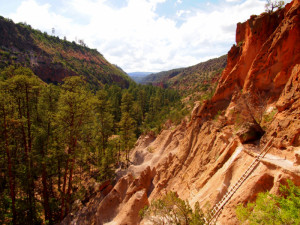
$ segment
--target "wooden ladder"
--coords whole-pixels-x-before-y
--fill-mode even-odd
[[[261,159],[265,156],[271,147],[272,137],[269,141],[264,147],[260,154],[256,156],[255,160],[254,160],[243,174],[239,179],[233,186],[232,188],[228,190],[221,200],[216,204],[214,206],[209,212],[207,218],[205,218],[205,224],[209,225],[214,223],[220,214],[223,208],[233,195],[254,170],[259,163]]]

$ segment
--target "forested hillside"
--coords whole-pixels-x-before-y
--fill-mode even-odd
[[[225,68],[227,60],[227,54],[218,58],[212,59],[187,68],[180,68],[161,72],[149,75],[143,78],[140,83],[146,84],[149,83],[153,83],[153,85],[168,87],[179,90],[186,95],[187,93],[190,94],[194,92],[201,91],[208,89],[211,84],[216,82],[220,76],[223,69]]]
[[[70,212],[72,204],[78,199],[83,202],[89,199],[87,184],[92,181],[101,182],[114,177],[116,168],[126,167],[130,164],[129,157],[129,151],[133,146],[138,136],[143,132],[152,130],[158,132],[162,123],[168,118],[176,118],[181,112],[180,96],[174,91],[152,86],[140,86],[133,84],[127,89],[122,89],[116,85],[105,85],[96,92],[91,91],[87,82],[79,76],[66,77],[61,85],[47,84],[40,79],[28,68],[14,65],[2,69],[0,77],[0,208],[0,224],[53,224],[61,220]]]
[[[235,43],[226,55],[190,67],[171,70],[147,76],[143,85],[135,83],[121,68],[108,62],[97,50],[88,48],[82,39],[77,44],[33,29],[25,23],[17,24],[0,16],[0,225],[115,225],[178,224],[192,225],[207,224],[300,224],[300,60],[300,0],[294,0],[284,6],[284,2],[273,0],[266,3],[266,12],[237,24]],[[182,7],[187,1],[176,1],[174,14],[183,21],[175,20],[155,9],[165,8],[169,11],[172,1],[140,1],[118,1],[118,8],[115,1],[72,1],[76,10],[72,10],[77,19],[70,20],[78,32],[78,20],[95,42],[104,47],[108,54],[120,60],[126,71],[152,71],[194,59],[208,50],[210,54],[215,54],[211,46],[221,47],[228,38],[233,19],[240,18],[238,11],[246,15],[253,6],[248,2],[213,4],[206,7],[213,17],[202,14],[203,7],[198,9],[195,4]],[[59,16],[66,9],[58,2],[35,1]],[[221,11],[230,12],[231,18],[218,26],[218,21],[226,16]],[[203,26],[203,18],[213,18],[213,23],[205,23],[211,34]],[[158,43],[152,37],[163,36]],[[147,32],[139,38],[140,29]],[[220,43],[214,37],[225,39]],[[91,19],[83,23],[82,18]],[[160,28],[155,32],[151,27]],[[19,10],[20,6],[9,14]]]
[[[128,87],[132,81],[127,74],[116,66],[111,64],[95,49],[88,48],[82,40],[79,44],[65,40],[62,40],[55,36],[51,36],[38,30],[32,29],[30,25],[22,23],[15,24],[12,20],[0,17],[0,67],[2,68],[8,65],[15,64],[19,64],[23,66],[30,67],[37,76],[47,83],[54,83],[61,82],[65,77],[79,75],[84,76],[90,86],[95,89],[106,84],[115,84],[121,87]]]

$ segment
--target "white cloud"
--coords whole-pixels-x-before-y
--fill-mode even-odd
[[[178,10],[176,13],[177,16],[180,17],[185,14],[189,14],[192,12],[189,10]]]
[[[39,4],[34,0],[26,0],[28,1],[23,1],[19,7],[17,9],[15,13],[11,14],[10,18],[13,18],[15,22],[25,22],[30,25],[43,31],[47,31],[50,32],[50,31],[53,27],[57,28],[58,33],[63,31],[61,30],[67,29],[71,23],[72,20],[61,15],[56,14],[50,11],[51,4],[45,4],[41,5]]]
[[[167,0],[127,0],[127,6],[119,8],[112,8],[106,4],[108,0],[72,0],[66,1],[67,6],[66,13],[71,12],[81,18],[85,18],[85,24],[75,23],[76,19],[54,12],[50,4],[40,4],[35,0],[25,0],[10,17],[17,22],[24,21],[36,28],[49,31],[52,27],[56,28],[57,34],[66,35],[71,42],[75,37],[83,39],[89,47],[96,48],[112,63],[119,65],[127,72],[138,71],[158,71],[192,65],[200,62],[226,53],[235,40],[235,31],[236,23],[245,21],[250,15],[262,12],[264,8],[264,1],[256,0],[247,0],[242,3],[229,3],[223,2],[221,6],[210,5],[207,11],[194,9],[193,13],[177,10],[177,16],[185,15],[179,26],[177,20],[157,15],[156,10],[158,4],[162,4]]]
[[[182,4],[182,0],[177,0],[175,4],[175,6]]]
[[[240,2],[242,0],[226,0],[226,2]]]

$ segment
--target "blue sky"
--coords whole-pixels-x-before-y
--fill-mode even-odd
[[[52,28],[55,27],[55,36],[66,37],[70,41],[82,39],[89,47],[98,49],[110,62],[123,68],[126,72],[145,71],[156,72],[181,67],[190,66],[206,60],[226,54],[235,42],[235,35],[236,23],[245,21],[253,14],[261,14],[264,10],[265,1],[259,0],[10,0],[0,0],[0,15],[12,19],[16,22],[26,22],[34,28],[51,33]]]

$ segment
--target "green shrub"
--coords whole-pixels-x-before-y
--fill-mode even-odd
[[[160,199],[152,201],[150,206],[147,206],[139,212],[140,217],[144,218],[150,221],[154,224],[171,224],[194,225],[199,225],[204,224],[204,215],[202,211],[199,206],[199,202],[195,204],[195,208],[194,212],[188,202],[183,200],[179,198],[175,192],[169,192],[164,196]]]
[[[214,117],[213,121],[214,119],[215,121],[218,120],[219,116],[222,115],[222,110],[218,110],[218,111]]]
[[[272,121],[272,120],[277,112],[278,112],[277,108],[274,108],[270,113],[266,114],[263,116],[264,122],[268,122]]]
[[[242,222],[248,221],[250,225],[251,224],[277,224],[300,224],[300,188],[294,185],[292,181],[288,180],[288,186],[280,186],[280,195],[278,196],[271,194],[268,192],[263,193],[259,193],[256,201],[252,203],[248,203],[245,207],[240,203],[237,207],[236,212],[238,219]]]
[[[10,54],[11,53],[4,51],[2,51],[0,52],[3,57],[9,58]]]
[[[240,47],[245,43],[243,41],[239,41],[241,42],[238,42],[237,46]]]

